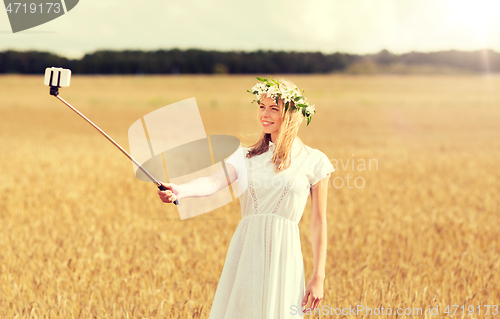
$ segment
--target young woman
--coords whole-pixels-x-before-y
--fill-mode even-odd
[[[231,184],[238,179],[242,218],[230,242],[226,259],[211,309],[209,319],[273,319],[296,318],[306,312],[318,308],[323,296],[327,242],[326,238],[326,216],[328,181],[330,174],[334,169],[326,155],[320,151],[303,144],[297,136],[299,126],[305,118],[308,125],[315,111],[314,106],[309,104],[294,84],[284,79],[278,81],[258,78],[262,82],[255,85],[249,92],[257,95],[256,101],[259,105],[258,118],[262,128],[262,134],[258,142],[251,146],[239,149],[225,162]],[[161,199],[166,204],[185,197],[209,196],[227,185],[225,173],[221,171],[215,175],[180,185],[165,183],[166,191],[157,191]],[[314,262],[313,274],[306,287],[298,223],[304,211],[310,193],[311,197],[311,238]]]

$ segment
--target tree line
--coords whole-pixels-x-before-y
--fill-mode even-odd
[[[324,54],[320,52],[303,52],[267,51],[259,50],[254,52],[222,51],[212,51],[196,49],[181,50],[177,49],[151,51],[129,50],[116,51],[108,50],[101,50],[87,54],[80,59],[69,59],[50,52],[9,50],[0,52],[0,73],[40,74],[44,72],[45,68],[54,66],[72,69],[72,73],[81,74],[170,74],[174,73],[197,74],[212,74],[216,73],[235,74],[289,73],[298,74],[345,72],[351,65],[368,62],[380,65],[392,65],[396,64],[411,65],[428,65],[453,68],[475,72],[500,72],[500,53],[487,49],[468,52],[455,50],[432,52],[412,52],[398,55],[385,50],[372,54],[362,55],[343,53]]]

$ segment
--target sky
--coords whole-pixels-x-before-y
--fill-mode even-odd
[[[361,54],[375,53],[385,49],[397,54],[413,51],[427,52],[453,49],[470,51],[485,48],[489,48],[500,52],[500,0],[285,0],[260,0],[246,1],[224,0],[175,0],[81,0],[75,8],[58,18],[30,29],[13,34],[7,13],[0,10],[0,52],[8,49],[48,51],[71,58],[80,58],[85,54],[104,49],[119,50],[196,49],[252,51],[257,49],[331,53],[338,52]]]

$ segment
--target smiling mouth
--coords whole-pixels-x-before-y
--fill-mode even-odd
[[[262,124],[265,125],[270,125],[274,124],[274,122],[262,121]]]

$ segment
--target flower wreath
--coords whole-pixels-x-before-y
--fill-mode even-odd
[[[303,95],[302,97],[298,88],[291,89],[287,89],[276,80],[269,76],[269,79],[257,77],[256,78],[264,83],[257,83],[251,90],[247,90],[247,92],[257,95],[257,100],[253,100],[252,103],[255,102],[259,103],[263,94],[276,100],[276,104],[280,98],[283,98],[285,103],[285,113],[291,107],[292,110],[300,111],[307,120],[307,126],[310,123],[312,114],[316,113],[314,105],[309,103]],[[293,101],[295,105],[290,106],[291,101]]]

